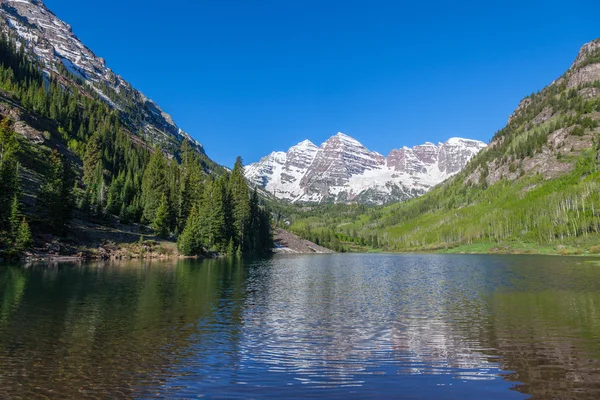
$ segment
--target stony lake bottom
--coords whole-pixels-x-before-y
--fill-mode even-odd
[[[224,260],[33,265],[0,267],[0,399],[198,398],[322,398],[499,399],[549,398],[600,399],[600,264],[597,259],[538,256],[410,255],[341,254],[282,256],[252,261]]]

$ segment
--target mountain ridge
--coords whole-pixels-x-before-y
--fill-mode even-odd
[[[375,151],[371,151],[351,136],[339,132],[318,146],[309,140],[305,140],[290,148],[287,152],[275,151],[264,157],[260,161],[246,166],[246,177],[253,184],[273,194],[278,198],[292,202],[340,202],[355,201],[370,204],[381,204],[393,201],[401,201],[421,195],[444,180],[460,171],[465,164],[486,145],[480,141],[455,137],[437,145],[429,142],[410,148],[406,146],[391,150],[387,157]]]

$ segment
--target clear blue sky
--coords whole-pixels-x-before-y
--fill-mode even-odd
[[[203,143],[210,158],[230,167],[238,154],[249,164],[274,150],[283,150],[307,138],[318,144],[340,130],[356,138],[369,148],[386,154],[393,148],[459,136],[487,141],[501,128],[522,97],[550,83],[569,67],[581,45],[600,36],[600,1],[450,1],[308,0],[220,0],[202,1],[116,0],[92,1],[70,0],[44,0],[47,6],[72,26],[75,33],[98,55],[104,57],[111,68],[151,98],[175,118],[176,123]]]

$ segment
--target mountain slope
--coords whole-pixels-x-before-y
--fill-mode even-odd
[[[599,252],[600,222],[600,39],[584,45],[570,69],[562,76],[540,92],[524,99],[509,119],[507,126],[496,134],[488,147],[469,162],[463,171],[422,197],[405,203],[371,210],[346,210],[349,216],[340,218],[344,213],[336,210],[335,215],[320,211],[318,217],[311,211],[295,217],[294,230],[314,240],[314,235],[329,232],[350,243],[372,243],[389,250],[437,249],[462,245],[477,246],[485,251],[506,247],[508,252],[514,247],[534,251],[547,245],[555,251],[582,251]]]
[[[273,194],[278,198],[294,202],[338,202],[355,201],[371,204],[381,204],[393,201],[402,201],[421,195],[436,185],[459,172],[473,156],[486,146],[483,142],[458,138],[453,138],[444,143],[436,145],[429,143],[411,148],[394,149],[386,158],[377,152],[371,152],[359,142],[342,132],[330,138],[319,147],[306,140],[291,148],[286,152],[274,152],[257,162],[246,167],[246,176],[249,181]]]
[[[0,0],[0,21],[4,22],[3,30],[8,30],[13,36],[22,40],[26,47],[43,65],[47,74],[62,75],[65,84],[76,85],[89,95],[97,96],[119,112],[122,122],[133,132],[152,145],[157,145],[171,153],[175,153],[181,143],[185,138],[199,153],[204,154],[203,146],[176,125],[170,115],[166,113],[156,104],[107,67],[104,59],[97,56],[76,37],[69,25],[61,20],[48,9],[41,0]]]

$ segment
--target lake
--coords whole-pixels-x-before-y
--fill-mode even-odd
[[[287,255],[246,262],[225,260],[34,265],[0,267],[0,398],[13,399],[199,398],[316,398],[503,399],[600,398],[600,265],[595,259],[536,256],[412,255]]]

